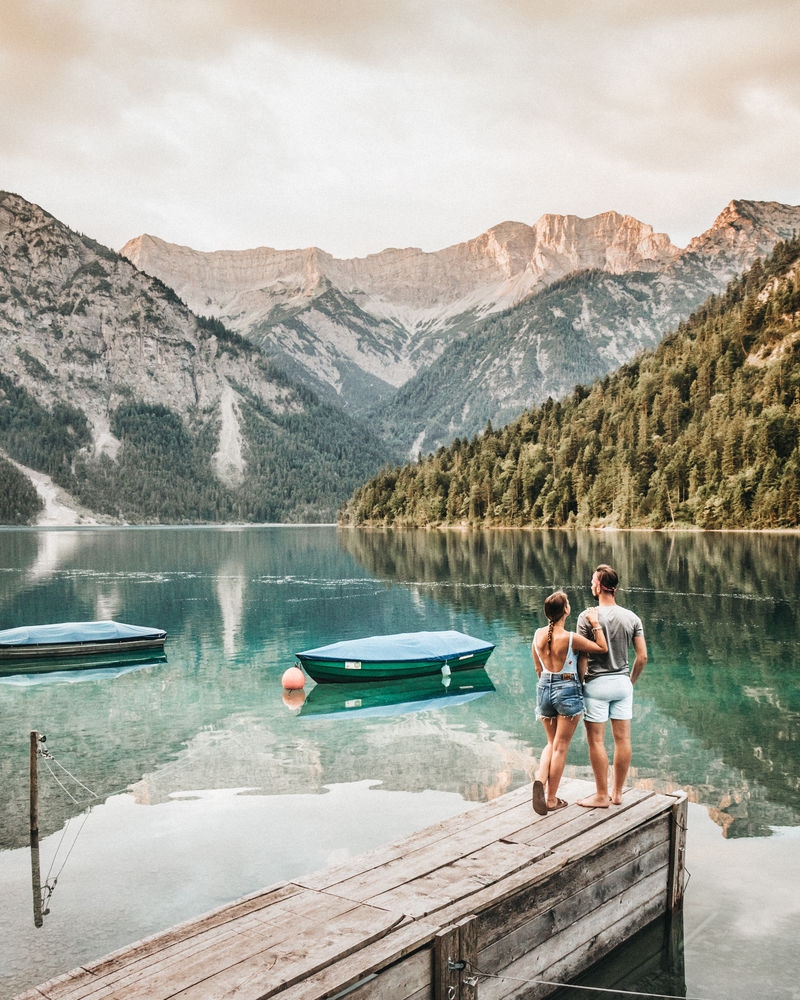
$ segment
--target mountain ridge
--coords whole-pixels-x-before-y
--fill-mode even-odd
[[[209,285],[215,294],[263,289],[273,283],[313,292],[322,277],[327,277],[346,294],[374,295],[385,302],[387,318],[392,307],[412,307],[419,312],[417,326],[430,320],[425,309],[446,307],[445,314],[462,309],[475,287],[474,276],[490,277],[492,286],[529,272],[516,294],[523,296],[539,283],[542,274],[560,268],[562,275],[576,269],[606,265],[613,271],[647,268],[648,262],[672,257],[677,251],[664,234],[655,234],[651,226],[610,210],[587,219],[572,215],[545,214],[533,225],[507,220],[468,240],[436,251],[424,251],[417,247],[390,248],[358,258],[335,258],[317,246],[282,251],[266,246],[242,250],[197,251],[188,246],[170,243],[148,233],[129,240],[119,251],[143,271],[163,280],[169,264],[165,257],[189,259],[203,280],[196,287],[173,267],[169,282],[195,311],[215,303],[207,292]],[[461,281],[436,282],[460,263]],[[409,264],[415,268],[409,279]]]
[[[418,379],[423,386],[433,368],[443,369],[448,355],[458,358],[466,341],[476,335],[492,353],[491,337],[483,334],[511,310],[517,310],[516,338],[503,337],[502,353],[487,359],[487,366],[513,380],[522,376],[513,359],[530,354],[529,333],[536,296],[574,274],[586,274],[586,287],[579,300],[534,318],[544,343],[570,350],[570,340],[582,339],[579,351],[588,358],[594,351],[599,363],[579,370],[577,381],[586,381],[652,345],[705,299],[800,226],[800,206],[734,199],[720,212],[711,227],[680,249],[647,224],[613,210],[585,219],[573,215],[544,214],[534,225],[505,221],[469,240],[431,253],[414,248],[384,250],[361,258],[340,261],[316,247],[293,251],[253,250],[198,252],[147,236],[129,241],[122,251],[140,267],[170,285],[198,311],[210,313],[259,345],[267,355],[330,402],[374,422],[400,449],[436,448],[459,434],[475,433],[486,419],[506,419],[510,408],[535,402],[518,384],[516,397],[487,374],[469,376],[483,399],[480,406],[466,402],[463,419],[456,414],[460,385],[442,371],[437,388],[443,411],[413,398]],[[535,390],[554,397],[572,388],[544,378]],[[610,295],[624,302],[625,324],[615,323],[609,312]],[[614,278],[598,293],[596,271]],[[425,420],[437,425],[436,433],[425,433]],[[553,365],[536,365],[540,374]]]

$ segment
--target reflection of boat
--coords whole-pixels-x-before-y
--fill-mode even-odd
[[[83,657],[89,655],[115,653],[163,647],[167,633],[162,630],[105,620],[88,622],[74,622],[18,627],[0,631],[0,662],[41,658]]]
[[[95,655],[90,657],[46,658],[0,662],[0,684],[23,686],[40,683],[71,683],[107,679],[167,662],[167,658],[163,651],[139,652],[104,655]]]
[[[317,682],[360,682],[372,680],[386,680],[444,674],[483,667],[495,646],[457,631],[406,633],[341,641],[295,654],[307,673]]]
[[[496,689],[485,670],[463,671],[453,678],[433,676],[367,684],[363,686],[336,684],[317,685],[307,695],[298,715],[302,716],[329,717],[355,714],[366,717],[400,715],[432,708],[443,708],[472,701]]]

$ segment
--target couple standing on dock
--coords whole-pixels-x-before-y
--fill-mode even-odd
[[[550,625],[537,630],[533,637],[532,652],[537,675],[537,717],[542,720],[547,738],[533,786],[533,808],[541,815],[567,805],[557,794],[570,742],[583,712],[596,790],[594,794],[578,802],[581,806],[606,808],[611,804],[619,804],[631,759],[630,724],[633,702],[633,688],[648,659],[642,623],[636,614],[616,603],[618,576],[611,566],[603,564],[595,568],[590,589],[599,604],[580,613],[574,634],[563,627],[571,610],[567,594],[558,590],[546,599],[543,606]],[[608,787],[608,757],[605,747],[605,727],[610,718],[614,742],[613,783],[610,795]],[[633,666],[629,670],[628,653],[632,642],[635,654]]]

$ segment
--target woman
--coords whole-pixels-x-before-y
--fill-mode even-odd
[[[584,708],[581,684],[578,671],[578,653],[606,653],[608,649],[605,636],[599,622],[596,609],[587,609],[585,615],[593,631],[594,641],[565,630],[564,624],[571,611],[567,594],[557,590],[546,599],[543,607],[550,625],[538,629],[533,637],[532,648],[534,663],[539,680],[537,686],[537,717],[542,720],[548,741],[543,753],[533,786],[533,808],[540,815],[567,806],[567,802],[557,796],[558,787],[564,770],[568,748]]]

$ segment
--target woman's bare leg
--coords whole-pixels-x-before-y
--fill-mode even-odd
[[[556,730],[556,720],[551,718],[543,718],[542,720],[547,738],[547,743],[542,752],[532,788],[532,805],[535,812],[540,815],[546,815],[548,810],[546,803],[546,790],[552,758],[553,748],[553,742]]]
[[[573,735],[580,719],[580,714],[571,717],[557,716],[548,776],[547,789],[547,805],[550,810],[557,806],[557,792],[565,767],[568,749]]]
[[[548,778],[550,770],[553,748],[553,743],[556,735],[557,723],[557,718],[543,718],[542,721],[545,731],[547,739],[547,744],[543,750],[540,758],[539,765],[535,774],[535,778],[540,781],[546,786],[548,782]]]

